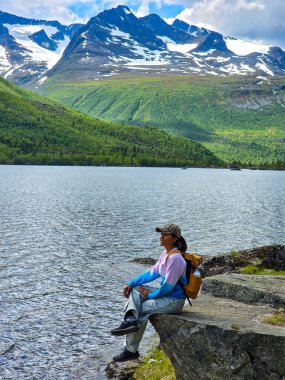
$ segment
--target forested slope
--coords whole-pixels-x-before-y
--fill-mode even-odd
[[[185,136],[204,145],[215,153],[218,157],[227,162],[238,161],[246,165],[285,166],[285,78],[279,77],[273,78],[235,77],[185,76],[166,77],[127,77],[104,79],[93,82],[56,82],[55,78],[46,81],[44,85],[40,90],[48,96],[92,116],[116,122],[145,126],[155,126],[173,134]]]
[[[93,165],[112,165],[183,166],[187,165],[192,166],[219,166],[223,164],[213,154],[199,144],[193,142],[188,139],[171,136],[166,133],[155,128],[144,128],[125,125],[118,125],[96,119],[67,108],[33,93],[11,84],[4,79],[0,79],[0,163],[25,164]]]

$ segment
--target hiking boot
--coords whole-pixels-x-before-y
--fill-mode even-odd
[[[135,360],[135,359],[139,358],[140,355],[138,351],[135,353],[133,353],[129,351],[125,348],[124,349],[121,353],[116,356],[113,357],[113,361],[118,362],[123,362],[131,360]]]
[[[136,321],[131,322],[125,321],[127,322],[123,321],[119,327],[112,330],[111,329],[111,334],[114,335],[119,336],[128,334],[133,333],[139,330],[139,329],[138,325]]]

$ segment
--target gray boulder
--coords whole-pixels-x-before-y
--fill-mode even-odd
[[[240,272],[240,268],[249,265],[254,265],[261,268],[281,270],[285,270],[285,245],[272,245],[270,246],[264,246],[240,251],[236,252],[231,252],[219,255],[212,257],[206,257],[203,266],[203,270],[205,277],[225,273]]]
[[[203,285],[203,292],[210,292],[213,296],[233,299],[248,304],[265,304],[276,308],[285,306],[285,276],[244,275],[236,274],[231,274],[229,275],[218,275],[205,279]]]
[[[177,380],[248,380],[282,380],[285,376],[285,329],[281,327],[267,324],[263,322],[264,318],[273,314],[277,308],[285,306],[285,297],[284,276],[263,276],[221,275],[205,279],[202,291],[199,297],[193,301],[193,308],[187,306],[182,314],[176,315],[170,315],[158,314],[151,317],[151,322],[160,336],[161,345],[175,368]]]

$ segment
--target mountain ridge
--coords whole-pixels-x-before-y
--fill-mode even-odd
[[[281,48],[274,46],[256,45],[203,28],[188,24],[183,21],[177,19],[170,25],[157,15],[153,14],[139,18],[135,16],[127,6],[120,6],[106,10],[91,18],[86,25],[76,24],[66,27],[55,21],[35,20],[22,18],[18,16],[0,13],[0,25],[6,29],[6,38],[0,36],[0,74],[13,82],[33,88],[41,85],[46,79],[56,75],[57,80],[98,80],[108,76],[117,76],[122,74],[137,75],[174,75],[192,74],[207,75],[243,75],[266,76],[285,75],[285,53]],[[61,44],[61,49],[57,48],[57,55],[54,59],[47,62],[47,58],[42,59],[43,52],[22,58],[15,59],[15,50],[13,55],[12,40],[19,50],[21,45],[25,53],[30,46],[31,50],[39,48],[39,44],[31,46],[26,42],[31,41],[30,36],[41,31],[36,29],[33,33],[27,34],[26,40],[21,41],[18,36],[26,25],[41,25],[46,35],[39,38],[42,50],[49,46],[51,52],[65,37],[65,44]],[[6,23],[21,23],[22,29],[18,26]],[[49,27],[58,28],[52,31],[45,30]],[[7,47],[9,37],[11,49]]]
[[[31,19],[0,11],[0,75],[16,84],[27,86],[33,81],[39,80],[42,75],[55,64],[62,54],[62,52],[76,32],[81,28],[82,24],[72,24],[68,26],[63,25],[56,20],[51,21]]]
[[[119,6],[102,12],[91,20],[74,38],[78,42],[72,41],[77,48],[73,50],[70,45],[62,57],[47,75],[47,79],[56,73],[58,80],[68,80],[72,77],[72,81],[91,80],[97,80],[109,76],[114,76],[137,73],[143,75],[190,74],[195,73],[203,75],[267,75],[272,76],[285,74],[285,52],[279,48],[271,49],[265,46],[261,47],[261,52],[254,52],[254,45],[246,44],[249,54],[242,54],[241,41],[231,37],[225,37],[221,34],[204,28],[201,29],[183,22],[175,20],[172,25],[168,24],[155,13],[138,19],[126,6]],[[235,53],[237,48],[239,54]],[[75,71],[75,66],[79,72]]]

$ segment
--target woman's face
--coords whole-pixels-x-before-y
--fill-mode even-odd
[[[178,237],[174,236],[170,233],[161,232],[160,237],[160,245],[165,247],[166,248],[171,248],[175,247],[175,245],[177,238]]]

